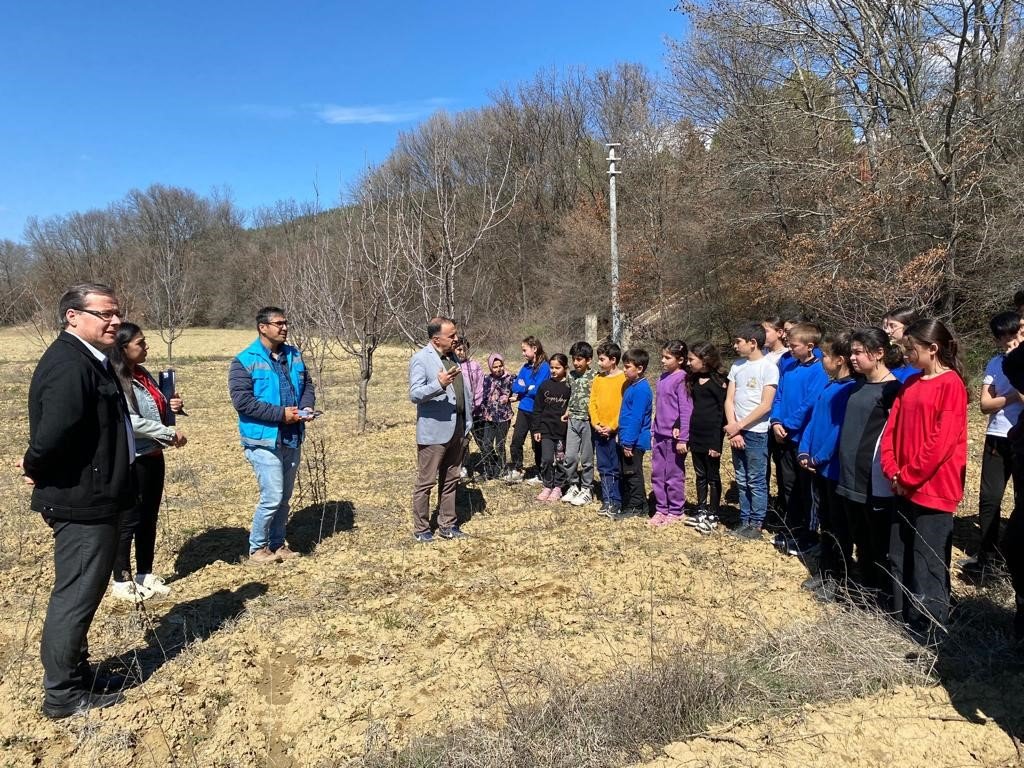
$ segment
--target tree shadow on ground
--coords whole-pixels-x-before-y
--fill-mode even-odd
[[[1013,610],[1006,606],[1006,598],[992,599],[1007,589],[1005,584],[996,588],[993,594],[984,593],[960,599],[952,613],[949,637],[937,649],[935,675],[946,690],[955,709],[968,722],[980,724],[995,722],[1011,740],[1019,758],[1023,757],[1020,740],[1024,735],[1024,654],[1012,639]]]
[[[112,657],[102,662],[100,667],[109,673],[125,674],[129,680],[125,687],[143,683],[165,664],[180,655],[191,643],[204,641],[244,612],[247,602],[263,595],[269,590],[266,583],[251,581],[235,589],[221,589],[201,598],[176,604],[152,626],[146,637],[147,645],[139,649]]]
[[[175,562],[175,571],[179,579],[185,577],[219,561],[237,563],[248,554],[249,531],[239,527],[220,527],[206,530],[186,541],[179,552]]]
[[[288,522],[286,535],[289,547],[304,554],[309,554],[324,540],[339,532],[352,530],[355,525],[355,507],[349,500],[333,500],[320,504],[312,504],[294,513]]]

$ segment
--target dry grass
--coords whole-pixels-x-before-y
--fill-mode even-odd
[[[713,726],[743,720],[775,718],[804,706],[868,695],[897,685],[930,683],[928,657],[912,653],[913,646],[881,617],[859,611],[831,610],[816,622],[802,622],[764,636],[750,648],[725,652],[710,650],[708,643],[682,647],[668,657],[643,665],[615,670],[603,680],[591,684],[551,670],[539,674],[535,694],[525,701],[506,700],[503,723],[497,728],[493,720],[477,720],[444,736],[421,739],[399,750],[389,750],[385,734],[378,732],[371,739],[369,755],[358,764],[363,768],[483,768],[488,765],[509,768],[608,768],[651,758],[659,748],[675,740],[711,735]]]
[[[40,718],[38,640],[52,574],[50,532],[27,507],[28,494],[13,471],[0,475],[0,679],[0,766],[315,766],[357,759],[387,734],[384,753],[438,759],[437,744],[417,741],[427,733],[448,732],[465,765],[499,764],[508,754],[543,765],[563,748],[584,766],[647,756],[655,745],[741,717],[771,717],[803,702],[861,695],[901,680],[916,680],[920,668],[897,659],[904,642],[882,626],[864,625],[860,635],[798,590],[804,568],[767,547],[676,528],[653,532],[639,521],[611,527],[587,509],[541,507],[525,489],[492,485],[463,487],[458,502],[472,540],[423,548],[411,542],[409,504],[414,465],[414,412],[404,392],[408,350],[383,349],[371,389],[371,434],[355,433],[356,369],[336,361],[324,372],[323,417],[313,427],[288,539],[310,555],[287,566],[259,569],[240,564],[257,489],[242,455],[225,383],[228,358],[252,339],[248,331],[195,330],[180,341],[179,373],[189,412],[183,426],[191,441],[184,450],[168,452],[168,480],[158,536],[157,566],[175,592],[171,600],[147,605],[143,616],[105,600],[89,634],[93,658],[111,668],[143,666],[149,677],[120,706],[76,723],[55,725]],[[966,649],[987,642],[990,660],[922,656],[939,679],[1007,664],[1012,655],[1005,639],[1009,595],[957,585]],[[9,468],[21,454],[28,434],[24,415],[28,381],[40,348],[12,329],[0,330],[0,460]],[[965,515],[974,515],[979,441],[974,441]],[[464,735],[475,733],[491,747],[475,754]],[[958,543],[973,534],[967,519],[958,528]]]

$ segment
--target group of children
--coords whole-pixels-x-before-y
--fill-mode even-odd
[[[573,344],[568,353],[548,355],[533,335],[521,342],[524,364],[514,377],[500,354],[491,354],[486,373],[461,348],[467,383],[479,380],[474,432],[481,449],[483,477],[541,485],[537,501],[586,505],[592,501],[595,462],[600,481],[600,513],[615,521],[640,515],[656,528],[684,522],[707,534],[716,529],[722,497],[720,462],[725,440],[729,441],[739,498],[740,522],[733,535],[760,540],[764,530],[774,533],[778,549],[818,563],[817,573],[803,584],[824,601],[854,595],[898,616],[920,637],[933,636],[948,620],[953,516],[963,495],[967,458],[967,392],[955,339],[943,323],[901,308],[887,314],[882,325],[823,336],[819,327],[802,317],[745,324],[735,331],[732,347],[739,358],[724,375],[718,350],[713,343],[670,341],[660,348],[662,372],[653,391],[647,380],[650,353],[606,342],[596,347],[597,369],[591,367],[595,350],[586,341]],[[1022,473],[1006,434],[1021,416],[1021,397],[1001,370],[1004,356],[1024,340],[1020,314],[1008,312],[993,317],[990,328],[1003,350],[987,367],[980,406],[990,417],[982,470],[981,514],[982,542],[977,556],[964,570],[994,568],[1003,556],[998,540],[1000,502],[1011,474],[1017,496]],[[690,455],[696,482],[697,507],[687,512],[684,460]],[[532,444],[537,474],[526,481],[522,459],[526,442]],[[642,464],[650,452],[654,508],[649,510]],[[774,464],[778,502],[770,510],[768,485]],[[508,464],[505,460],[505,440],[513,420],[513,403],[517,404]],[[1024,608],[1021,604],[1019,631],[1024,635]]]

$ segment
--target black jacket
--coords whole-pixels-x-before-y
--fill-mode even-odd
[[[126,427],[127,410],[121,386],[113,372],[105,368],[75,336],[63,331],[43,354],[34,372],[29,391],[29,446],[23,461],[24,473],[34,481],[31,507],[48,518],[81,521],[109,518],[134,505],[134,492]]]
[[[1019,392],[1024,392],[1024,344],[1018,346],[1004,357],[1003,364],[1003,371],[1012,386]],[[1024,458],[1024,418],[1012,427],[1007,436],[1014,452],[1019,457]]]
[[[567,423],[561,419],[566,412],[571,393],[569,385],[563,380],[546,379],[538,388],[534,396],[534,407],[530,421],[532,433],[539,433],[546,438],[565,440],[567,432]]]

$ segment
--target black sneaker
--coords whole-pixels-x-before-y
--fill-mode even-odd
[[[614,521],[625,519],[625,517],[622,513],[622,509],[620,505],[613,503],[608,503],[607,508],[603,508],[602,514]]]
[[[821,575],[816,575],[807,579],[800,584],[801,589],[813,592],[821,587],[825,581]]]
[[[630,507],[623,508],[620,514],[624,516],[642,517],[646,518],[651,516],[646,506],[632,506]]]
[[[438,530],[438,535],[442,538],[448,540],[467,538],[469,535],[464,532],[457,526],[454,526],[450,528],[443,528]]]
[[[106,693],[95,693],[83,691],[74,701],[62,706],[56,706],[44,703],[42,709],[44,716],[50,719],[56,720],[87,713],[91,710],[105,708],[120,703],[124,697],[120,692]]]
[[[762,536],[762,531],[761,527],[755,524],[749,524],[738,530],[737,535],[748,540],[761,540]]]

